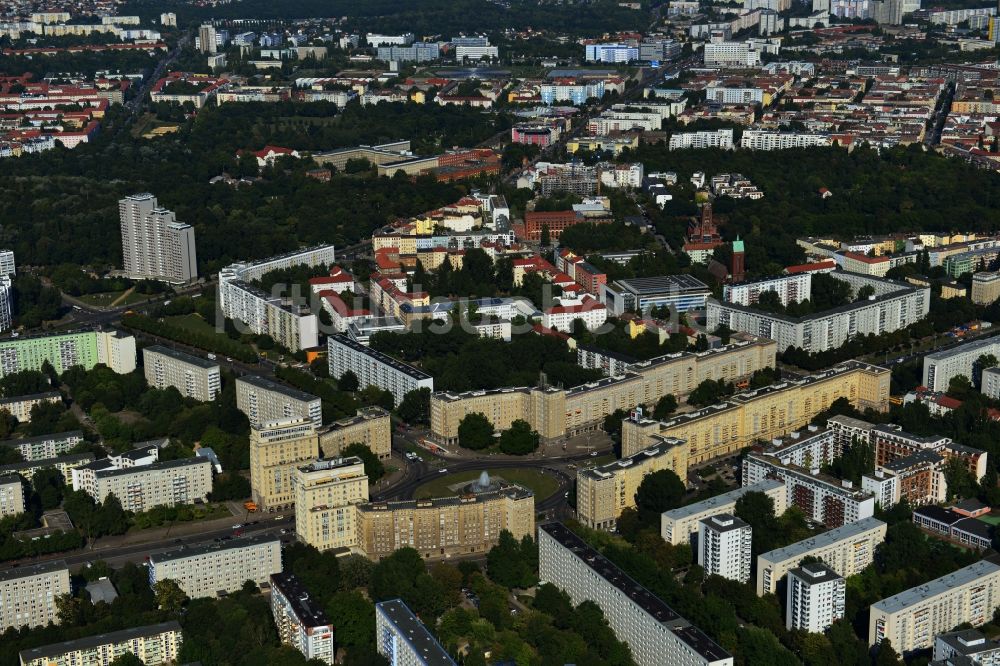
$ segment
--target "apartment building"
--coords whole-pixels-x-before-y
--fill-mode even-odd
[[[629,645],[634,660],[640,666],[661,666],[665,664],[680,666],[732,666],[733,657],[648,590],[644,588],[561,523],[549,523],[539,527],[538,534],[540,580],[553,584],[567,592],[574,604],[591,601],[600,607],[617,637]]]
[[[260,586],[268,582],[271,575],[282,571],[280,539],[263,535],[237,538],[229,541],[204,546],[182,547],[167,552],[151,554],[148,561],[149,582],[152,587],[159,580],[174,579],[189,598],[215,597],[221,592],[232,593],[241,589],[245,582],[249,580]]]
[[[251,284],[267,273],[296,266],[332,266],[335,262],[335,250],[333,245],[321,245],[303,249],[255,262],[238,262],[224,268],[219,272],[219,304],[225,316],[243,323],[255,334],[266,334],[285,347],[293,351],[313,348],[319,345],[318,330],[318,320],[308,307],[299,306],[295,301],[296,294],[286,297],[265,293]]]
[[[376,642],[377,651],[386,659],[391,666],[457,666],[455,662],[423,623],[418,619],[401,599],[394,599],[375,604]]]
[[[741,138],[740,147],[744,149],[769,151],[818,146],[831,146],[831,138],[829,134],[814,133],[784,132],[746,129]]]
[[[924,356],[922,384],[932,391],[941,392],[947,391],[951,380],[958,375],[963,375],[971,380],[976,372],[976,364],[980,356],[991,354],[1000,358],[1000,335],[987,338],[964,342],[954,347],[935,352]]]
[[[83,441],[83,432],[78,430],[24,438],[0,441],[0,447],[15,450],[24,461],[37,461],[60,456],[68,452]]]
[[[793,631],[803,631],[811,633],[823,633],[836,621],[844,618],[846,601],[846,583],[844,578],[822,563],[809,563],[788,571],[788,581],[786,593],[786,629]]]
[[[66,562],[61,560],[14,568],[0,572],[0,629],[44,626],[50,623],[59,624],[58,612],[55,601],[58,596],[71,593],[69,572]]]
[[[11,473],[0,473],[0,518],[7,516],[19,514],[25,512],[25,504],[24,491],[21,479],[17,474]]]
[[[213,400],[221,391],[221,380],[220,367],[217,363],[173,349],[158,345],[154,345],[143,349],[144,374],[147,382],[151,387],[162,389],[172,386],[178,390],[182,396],[205,402]]]
[[[236,379],[237,408],[247,416],[252,427],[259,427],[273,422],[294,418],[308,419],[318,428],[322,425],[322,410],[320,398],[265,378],[254,375],[246,375]]]
[[[876,295],[868,300],[857,301],[825,311],[799,317],[765,311],[733,303],[708,302],[705,327],[713,331],[721,324],[733,330],[774,339],[782,350],[792,346],[814,354],[837,348],[858,335],[879,334],[900,330],[925,318],[929,311],[931,289],[842,271],[832,274],[837,279],[849,282],[856,291],[865,286],[876,287]]]
[[[786,484],[789,502],[804,512],[807,518],[822,523],[831,529],[873,516],[875,507],[874,494],[853,487],[851,482],[803,469],[795,465],[786,465],[773,458],[751,453],[743,461],[743,485],[749,485],[768,478],[782,479]]]
[[[13,325],[13,319],[12,310],[14,298],[14,291],[11,277],[6,275],[0,275],[0,331],[10,330]]]
[[[646,475],[662,470],[671,470],[681,479],[687,479],[687,444],[681,440],[661,438],[656,444],[631,455],[595,468],[585,469],[577,471],[577,507],[578,519],[585,525],[594,529],[613,530],[619,517],[624,509],[635,507],[635,493]]]
[[[761,63],[761,53],[765,51],[752,41],[740,42],[728,41],[724,42],[706,43],[703,48],[704,63],[706,67],[741,68],[758,68]]]
[[[6,411],[17,419],[18,423],[29,423],[31,420],[31,411],[35,406],[45,404],[58,403],[62,403],[62,395],[57,391],[43,393],[5,398],[0,399],[0,410]]]
[[[875,548],[885,540],[887,525],[876,518],[870,517],[853,522],[781,548],[758,555],[756,588],[757,596],[776,593],[780,580],[806,557],[818,558],[835,573],[845,578],[858,574],[874,561]]]
[[[778,516],[787,509],[787,491],[785,485],[778,480],[768,479],[758,483],[746,486],[682,507],[664,512],[661,516],[661,536],[668,544],[675,545],[690,543],[699,530],[700,521],[715,515],[734,512],[737,499],[750,492],[760,492],[771,498],[775,507],[775,512]]]
[[[0,474],[13,473],[18,474],[30,482],[36,472],[42,469],[56,468],[68,482],[72,477],[72,469],[91,463],[95,458],[92,453],[82,453],[80,454],[69,454],[52,458],[30,461],[25,461],[0,465]]]
[[[127,654],[132,654],[147,666],[176,663],[182,640],[182,628],[176,620],[159,624],[136,627],[20,651],[20,666],[104,666]]]
[[[968,629],[941,634],[936,637],[932,656],[934,664],[946,664],[950,663],[980,666],[996,666],[1000,661],[1000,643],[996,640],[989,640],[981,631],[974,629]]]
[[[212,464],[208,458],[196,457],[165,461],[159,461],[156,447],[135,449],[120,456],[113,456],[76,467],[71,472],[73,489],[86,491],[97,502],[102,502],[111,494],[115,495],[126,511],[141,512],[160,506],[192,505],[195,501],[205,501],[212,489]]]
[[[512,485],[501,489],[455,497],[370,503],[357,505],[359,540],[358,549],[370,559],[377,561],[404,547],[414,548],[425,558],[453,557],[461,554],[486,553],[498,543],[500,531],[507,530],[519,541],[523,536],[535,534],[535,508],[533,492]]]
[[[119,201],[124,271],[130,279],[152,279],[178,284],[191,282],[198,278],[194,229],[190,225],[178,222],[173,212],[159,206],[155,197],[147,192],[129,196]]]
[[[296,513],[295,529],[300,540],[320,550],[356,548],[360,541],[357,505],[367,502],[369,498],[368,481],[361,458],[349,457],[315,461],[294,467],[292,481]]]
[[[349,371],[356,375],[362,388],[369,386],[376,386],[393,394],[395,404],[400,404],[407,392],[426,387],[433,392],[433,378],[425,372],[366,346],[344,335],[338,335],[328,337],[328,357],[330,377],[339,377]]]
[[[732,129],[721,129],[712,131],[675,132],[671,135],[668,145],[668,150],[693,149],[706,149],[711,148],[730,149],[734,148]]]
[[[301,653],[307,660],[316,659],[328,664],[333,664],[335,660],[334,628],[323,608],[310,598],[308,591],[296,575],[288,571],[270,575],[270,600],[272,613],[281,643],[290,645]]]
[[[654,404],[667,393],[679,398],[688,394],[707,378],[737,383],[748,380],[756,370],[774,366],[775,348],[770,340],[750,340],[698,353],[686,352],[670,354],[633,364],[625,375],[603,379],[567,390],[550,387],[524,387],[457,393],[442,392],[431,395],[431,436],[444,445],[457,443],[457,430],[462,418],[469,413],[478,412],[489,418],[497,430],[507,429],[515,419],[525,420],[548,442],[598,429],[606,416],[618,409],[631,410],[641,404]],[[637,449],[622,452],[626,456],[636,453]]]
[[[0,342],[0,376],[27,370],[39,370],[47,360],[59,374],[74,366],[81,366],[88,371],[100,362],[119,374],[128,374],[136,369],[136,350],[134,337],[118,331],[80,331],[53,335],[12,338]]]
[[[699,521],[697,549],[697,563],[704,568],[706,576],[716,575],[746,584],[750,579],[752,560],[751,556],[752,530],[751,526],[739,518],[729,513],[721,513]]]
[[[391,455],[392,424],[389,412],[379,406],[361,408],[355,416],[339,420],[323,428],[319,434],[319,444],[323,457],[328,458],[338,457],[345,447],[354,443],[363,443],[381,460],[387,460]]]
[[[589,44],[585,45],[585,61],[590,62],[613,63],[626,63],[635,61],[639,59],[639,50],[637,46],[631,46],[621,43],[604,43],[602,44]]]
[[[975,272],[972,278],[972,287],[971,298],[974,303],[978,305],[991,305],[1000,298],[1000,273],[996,272]]]
[[[809,298],[811,293],[811,273],[798,273],[723,286],[723,301],[747,307],[755,305],[763,293],[770,292],[776,294],[781,304],[786,307],[790,302],[798,302]]]
[[[252,496],[260,511],[267,512],[283,511],[294,506],[296,492],[293,483],[296,468],[304,462],[316,460],[319,456],[319,437],[313,422],[303,418],[291,418],[267,422],[258,426],[252,426],[250,434],[250,465]]]
[[[982,560],[959,570],[877,602],[870,607],[868,645],[876,645],[888,638],[894,649],[904,655],[920,650],[933,648],[935,635],[948,631],[961,624],[968,623],[978,626],[990,621],[996,607],[1000,605],[1000,566],[989,560]]]
[[[679,415],[662,422],[644,420],[638,423],[623,423],[623,453],[644,447],[653,434],[688,441],[690,465],[733,453],[760,440],[771,440],[806,427],[812,418],[840,398],[844,398],[860,408],[887,409],[889,390],[889,370],[857,361],[848,361],[832,368],[800,379],[784,381],[764,388],[738,393],[727,400],[696,411]],[[655,404],[655,401],[642,401],[642,404]],[[633,429],[635,433],[624,434],[627,429]]]

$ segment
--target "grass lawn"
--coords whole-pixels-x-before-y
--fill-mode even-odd
[[[617,460],[614,454],[605,454],[603,455],[597,456],[581,462],[578,464],[580,468],[588,468],[602,465]]]
[[[558,482],[554,477],[542,473],[535,469],[526,469],[509,468],[496,470],[495,474],[510,482],[524,486],[534,492],[536,503],[545,500],[557,491],[559,486]],[[447,487],[456,483],[472,481],[480,475],[481,471],[468,471],[458,473],[443,475],[436,479],[420,486],[415,492],[414,497],[420,499],[451,496],[456,494]]]
[[[108,306],[123,294],[123,291],[115,291],[113,292],[108,292],[82,295],[78,297],[79,300],[93,306]]]
[[[982,521],[995,526],[1000,524],[1000,515],[989,513],[977,518]]]
[[[202,317],[193,313],[191,314],[165,317],[164,321],[174,326],[176,326],[197,334],[223,334],[216,331],[215,327],[206,322]]]

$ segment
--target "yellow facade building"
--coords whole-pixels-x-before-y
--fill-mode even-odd
[[[577,511],[580,522],[593,529],[612,530],[624,509],[635,507],[635,493],[646,475],[662,470],[674,471],[682,481],[687,477],[688,450],[686,443],[678,439],[654,437],[655,444],[632,455],[596,468],[581,470],[577,472]]]
[[[515,419],[526,420],[546,442],[598,429],[604,418],[618,409],[629,410],[641,405],[654,405],[665,395],[685,396],[707,379],[738,383],[746,380],[757,371],[775,365],[776,343],[770,340],[754,339],[703,352],[679,352],[632,364],[623,376],[607,378],[566,390],[548,387],[534,388],[525,387],[458,393],[440,392],[431,396],[431,434],[434,439],[445,445],[457,443],[459,422],[468,414],[477,412],[485,415],[497,430],[507,429]]]
[[[689,464],[695,464],[731,454],[760,440],[771,440],[806,426],[815,415],[829,408],[835,400],[845,398],[858,409],[870,408],[883,411],[888,407],[890,373],[888,369],[856,361],[848,361],[828,370],[798,380],[786,381],[763,388],[736,394],[726,401],[661,422],[646,420],[636,422],[628,419],[623,425],[622,450],[624,457],[655,443],[657,435],[687,441]]]
[[[311,420],[304,419],[289,419],[268,423],[250,430],[250,463],[252,496],[261,511],[274,512],[293,507],[295,498],[291,480],[296,468],[304,462],[316,460],[319,456],[319,436]]]
[[[518,540],[527,535],[534,537],[535,527],[534,497],[531,492],[517,486],[510,486],[499,490],[448,498],[363,504],[357,506],[359,543],[357,548],[369,558],[377,561],[404,547],[414,548],[424,557],[428,559],[488,552],[497,543],[501,530],[508,530]]]
[[[293,479],[296,513],[296,532],[300,540],[321,550],[353,548],[358,544],[357,517],[357,505],[369,500],[368,481],[361,458],[356,457],[316,461],[295,467]]]
[[[391,456],[391,419],[389,413],[381,407],[373,406],[358,411],[356,416],[338,421],[322,429],[319,434],[319,447],[325,459],[339,457],[344,448],[353,443],[364,443],[378,458],[384,460]]]

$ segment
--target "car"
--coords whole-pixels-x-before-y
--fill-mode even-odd
[[[280,534],[285,535],[283,534],[288,534],[289,530],[287,528],[283,528],[280,530]]]
[[[284,520],[285,517],[282,515],[280,515],[275,518],[275,521],[279,521]]]
[[[234,360],[230,357],[226,357],[226,361],[231,363]]]
[[[598,456],[598,452],[596,451],[594,451],[590,453],[590,457],[594,457]]]
[[[239,523],[234,525],[233,524],[233,529],[236,530],[237,530],[243,527],[243,524]]]
[[[440,472],[438,473],[444,474],[448,472],[447,468],[443,468],[437,471]]]

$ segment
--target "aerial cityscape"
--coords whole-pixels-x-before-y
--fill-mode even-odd
[[[999,666],[1000,654],[1000,130],[1000,3],[968,0],[0,0],[0,666],[244,666],[334,664],[354,666]]]

